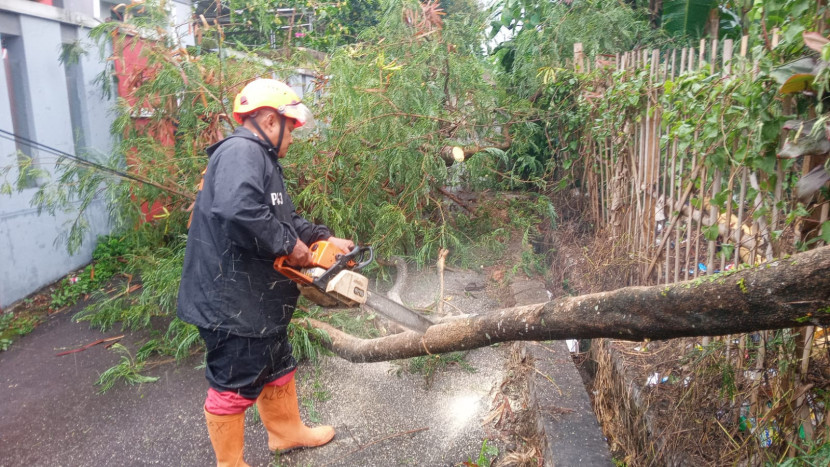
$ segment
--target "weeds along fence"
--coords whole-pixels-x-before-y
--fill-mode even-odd
[[[771,261],[794,252],[823,245],[821,226],[827,223],[829,203],[825,191],[809,200],[798,200],[793,186],[801,177],[828,159],[818,151],[790,151],[785,147],[810,133],[809,127],[786,119],[815,120],[816,110],[808,100],[780,94],[774,81],[759,84],[762,63],[749,57],[750,48],[773,50],[779,41],[776,33],[768,40],[701,40],[698,46],[671,50],[643,50],[586,58],[579,43],[574,46],[573,68],[583,81],[579,98],[588,110],[577,136],[581,175],[590,203],[590,215],[600,236],[606,237],[629,253],[634,265],[626,271],[628,285],[668,284]],[[823,331],[809,327],[705,340],[701,344],[718,343],[735,379],[727,403],[737,415],[744,399],[752,404],[752,417],[767,419],[771,407],[787,404],[786,420],[779,420],[784,447],[800,438],[805,445],[827,437],[812,431],[828,425],[820,393],[808,391],[814,384],[808,380],[815,339],[823,339]],[[773,387],[760,388],[767,369],[788,368]],[[768,345],[780,336],[793,345]]]
[[[628,237],[638,262],[628,281],[632,286],[670,283],[728,270],[743,264],[754,265],[804,248],[828,217],[827,201],[800,210],[792,190],[794,182],[813,168],[824,163],[827,157],[806,155],[801,160],[772,158],[747,152],[766,149],[763,141],[738,144],[738,139],[757,140],[767,128],[756,128],[743,122],[745,105],[727,94],[754,79],[757,68],[746,58],[749,39],[744,37],[736,54],[733,41],[701,41],[699,46],[670,51],[640,50],[586,61],[577,43],[575,47],[575,66],[588,72],[593,67],[611,67],[615,72],[607,80],[641,79],[631,90],[643,89],[646,102],[637,101],[634,111],[614,116],[622,125],[600,132],[591,127],[582,137],[580,150],[591,200],[591,215],[595,224],[615,237]],[[675,93],[672,100],[664,99],[664,91],[692,75],[698,77],[685,93]],[[765,109],[784,116],[795,112],[792,98],[785,97]],[[713,95],[722,99],[717,108],[693,93]],[[602,98],[601,89],[585,94],[588,100]],[[783,130],[769,141],[784,142],[788,130]],[[719,112],[716,119],[696,113],[701,111]],[[609,121],[592,114],[589,118],[602,124]],[[805,118],[815,117],[813,108],[803,111]],[[823,245],[819,238],[809,246]],[[718,87],[713,93],[703,87]]]

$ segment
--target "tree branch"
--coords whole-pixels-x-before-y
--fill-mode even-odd
[[[373,362],[470,349],[512,340],[552,340],[605,337],[629,340],[660,339],[693,336],[711,336],[808,325],[830,325],[830,245],[815,250],[755,267],[675,284],[646,287],[629,287],[613,291],[558,299],[547,303],[497,310],[486,314],[462,318],[430,327],[424,335],[411,331],[375,339],[359,339],[317,320],[308,320],[309,325],[327,332],[331,340],[323,344],[339,356],[352,362]]]

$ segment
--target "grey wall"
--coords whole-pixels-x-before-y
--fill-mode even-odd
[[[11,35],[22,41],[26,82],[21,91],[29,112],[27,120],[29,137],[41,143],[72,154],[76,152],[74,136],[78,131],[83,134],[82,142],[87,149],[100,154],[111,152],[112,143],[109,129],[113,118],[111,111],[114,101],[106,98],[92,81],[105,67],[100,61],[98,50],[89,45],[90,51],[70,72],[79,89],[75,96],[75,124],[74,128],[64,65],[58,59],[62,42],[74,38],[86,42],[89,29],[79,24],[92,22],[77,15],[62,14],[61,9],[23,2],[14,3],[0,0],[0,34]],[[97,235],[109,232],[109,222],[104,203],[100,201],[92,207],[90,219],[91,231],[81,249],[74,255],[69,255],[61,238],[76,213],[70,212],[56,215],[40,214],[29,203],[37,188],[28,188],[9,196],[0,194],[0,308],[5,307],[89,262]],[[0,130],[13,131],[6,74],[0,66]],[[0,137],[0,167],[16,166],[17,158],[14,143]],[[33,155],[42,168],[54,173],[55,156],[41,151]]]

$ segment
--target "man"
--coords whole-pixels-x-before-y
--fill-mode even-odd
[[[290,87],[276,80],[258,79],[250,83],[235,97],[233,117],[240,125],[231,136],[208,148],[209,161],[193,211],[186,249],[178,302],[178,317],[184,321],[196,325],[206,345],[206,377],[210,385],[204,408],[210,438],[219,466],[247,466],[243,458],[244,412],[255,403],[269,435],[269,447],[272,451],[323,445],[333,439],[334,431],[329,425],[310,429],[301,422],[293,375],[297,364],[287,337],[287,328],[299,295],[296,285],[274,270],[272,264],[277,257],[288,256],[290,264],[301,267],[309,265],[311,257],[307,244],[326,239],[347,252],[355,246],[351,241],[334,237],[325,226],[313,224],[299,216],[286,190],[279,160],[286,155],[295,128],[310,124],[311,114]]]

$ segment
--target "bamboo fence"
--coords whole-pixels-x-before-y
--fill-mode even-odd
[[[730,40],[701,40],[697,46],[673,50],[639,50],[587,59],[581,43],[574,46],[574,68],[586,72],[599,67],[612,67],[622,79],[644,71],[649,75],[648,96],[639,116],[613,132],[624,136],[598,138],[588,132],[581,135],[580,148],[590,200],[590,215],[599,232],[615,239],[630,238],[630,253],[637,260],[628,278],[628,285],[668,284],[730,270],[744,264],[752,265],[769,261],[795,251],[797,245],[814,236],[822,223],[828,220],[829,202],[811,206],[809,215],[788,223],[783,214],[796,206],[794,195],[781,183],[785,178],[796,179],[826,161],[827,156],[805,156],[792,165],[777,160],[774,172],[767,173],[743,164],[740,157],[732,157],[726,169],[706,164],[706,155],[679,151],[677,141],[669,138],[670,122],[662,122],[664,112],[659,97],[664,83],[686,73],[705,71],[724,79],[735,73],[758,73],[758,66],[747,58],[750,39],[744,36],[737,44]],[[796,349],[790,357],[798,361],[795,380],[805,384],[814,340],[822,335],[810,326],[783,331],[796,338]],[[754,363],[745,363],[743,358],[735,358],[735,370],[761,373],[770,362],[765,360],[765,345],[759,345]],[[727,358],[746,354],[748,335],[723,337]],[[802,426],[811,427],[803,393],[796,402]],[[793,101],[785,96],[780,104],[782,115],[794,113]],[[710,201],[725,190],[729,193],[724,207]],[[756,390],[751,400],[753,414],[760,410]],[[718,230],[718,239],[707,239],[703,232],[712,232],[716,223]],[[815,110],[810,108],[801,118],[815,118]],[[787,130],[781,130],[779,149],[787,137]],[[767,343],[768,333],[762,332],[759,339]],[[773,48],[778,42],[777,33],[772,41]],[[703,345],[709,344],[710,338],[703,338]]]
[[[782,180],[796,172],[801,176],[827,158],[806,156],[788,169],[778,160],[774,174],[767,174],[742,164],[733,157],[728,170],[714,169],[705,164],[705,154],[680,153],[675,140],[661,144],[661,139],[668,140],[668,131],[658,97],[666,81],[688,72],[705,69],[724,78],[734,72],[753,73],[746,56],[749,40],[746,36],[739,42],[737,54],[733,40],[701,40],[699,46],[673,50],[639,50],[618,54],[614,58],[598,57],[592,61],[586,60],[580,43],[574,46],[575,68],[584,71],[603,66],[613,66],[616,70],[647,71],[649,76],[648,98],[639,119],[631,119],[622,131],[627,137],[598,139],[590,135],[582,138],[580,151],[586,166],[592,220],[602,229],[611,231],[614,236],[630,236],[639,264],[628,285],[650,285],[676,282],[731,269],[745,263],[752,265],[789,253],[827,218],[828,204],[824,203],[809,217],[797,220],[791,230],[792,236],[776,242],[773,233],[787,230],[781,206],[796,206],[791,194],[783,190]],[[725,189],[729,189],[730,197],[724,209],[709,201]],[[718,223],[718,240],[706,240],[702,231]],[[773,193],[762,192],[768,180],[775,180]],[[787,98],[782,105],[784,113],[791,111]],[[752,199],[747,199],[747,192],[759,193]],[[728,244],[729,255],[720,252]],[[781,142],[786,138],[786,131],[782,131]]]

